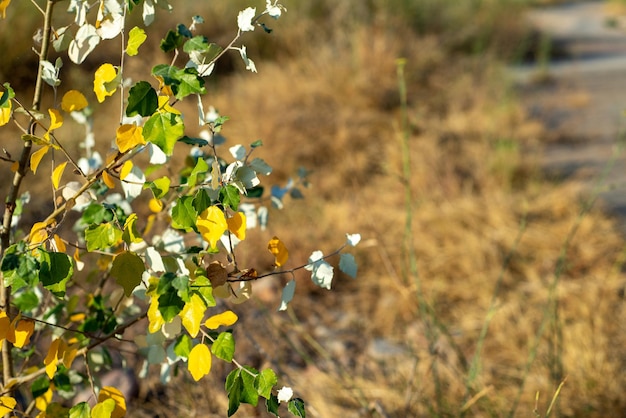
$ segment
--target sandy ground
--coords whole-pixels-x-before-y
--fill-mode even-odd
[[[615,14],[604,2],[593,2],[589,1],[538,9],[528,14],[532,25],[545,35],[549,36],[555,48],[559,49],[559,58],[553,59],[543,66],[537,63],[520,66],[513,69],[513,75],[521,96],[533,116],[540,119],[548,126],[552,140],[546,147],[542,163],[546,171],[553,176],[585,181],[592,187],[605,171],[607,175],[602,184],[601,203],[610,210],[626,218],[626,150],[621,150],[626,126],[626,27],[623,23],[624,15]]]

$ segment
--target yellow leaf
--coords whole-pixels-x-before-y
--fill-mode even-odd
[[[9,5],[11,1],[12,0],[0,0],[0,14],[3,19],[6,18],[6,10]]]
[[[42,222],[36,222],[31,229],[29,236],[29,241],[32,245],[36,245],[42,243],[48,239],[48,235],[47,228],[50,223]]]
[[[45,411],[52,400],[53,394],[53,390],[54,386],[52,383],[44,394],[40,396],[35,399],[35,407],[41,411]]]
[[[152,212],[157,213],[161,212],[163,208],[163,203],[160,199],[152,198],[149,202],[149,208]]]
[[[0,311],[0,341],[7,339],[8,341],[15,342],[15,331],[13,325],[10,320],[10,319],[5,311]]]
[[[207,308],[203,300],[199,295],[194,293],[191,297],[189,302],[186,303],[183,309],[179,314],[182,320],[182,324],[189,333],[192,338],[195,338],[199,332],[201,323]]]
[[[163,110],[173,114],[180,115],[181,113],[180,111],[176,109],[169,105],[169,101],[167,96],[159,96],[158,99],[158,109]]]
[[[15,161],[11,166],[11,172],[14,173],[18,171],[19,167],[19,161]]]
[[[211,248],[215,249],[217,245],[217,242],[227,229],[228,225],[223,211],[216,206],[209,206],[198,218],[196,224],[198,229],[204,240],[208,241]]]
[[[66,112],[79,111],[83,109],[89,105],[84,95],[80,92],[76,90],[70,90],[64,94],[61,104],[61,108]]]
[[[31,170],[32,170],[35,175],[38,167],[38,166],[43,158],[50,148],[50,146],[45,146],[34,152],[31,156],[30,162]]]
[[[52,379],[57,369],[58,352],[61,339],[57,338],[51,343],[46,356],[43,362],[45,366],[46,373],[50,379]]]
[[[52,176],[52,182],[55,189],[58,189],[61,177],[62,177],[65,167],[66,169],[67,162],[64,162],[60,164],[54,169]]]
[[[26,319],[21,319],[17,324],[15,328],[15,346],[21,348],[29,344],[30,338],[34,331],[34,321]]]
[[[228,310],[220,314],[215,315],[209,318],[205,322],[205,326],[210,329],[216,329],[221,326],[229,326],[234,324],[238,320],[238,316],[232,311]]]
[[[212,359],[210,351],[207,345],[201,343],[197,345],[193,348],[189,354],[188,359],[188,368],[194,380],[198,381],[210,372]]]
[[[79,347],[79,343],[69,344],[62,340],[60,341],[57,358],[61,360],[65,367],[69,369],[71,366],[76,356]]]
[[[155,76],[155,77],[159,82],[159,91],[163,94],[170,97],[174,95],[173,90],[172,92],[171,86],[167,85],[165,85],[163,77],[159,76]],[[161,107],[161,101],[159,101],[159,107]]]
[[[80,253],[78,248],[76,248],[73,255],[73,258],[76,264],[76,269],[81,272],[84,267],[85,263],[80,260]]]
[[[113,178],[107,171],[103,171],[102,174],[102,178],[106,186],[110,189],[111,189],[115,188],[115,184]]]
[[[150,333],[155,333],[160,331],[165,322],[158,308],[159,308],[158,300],[158,296],[152,297],[150,306],[148,310],[147,315],[149,323],[149,327],[148,329]]]
[[[288,251],[285,246],[284,243],[274,236],[268,243],[268,249],[275,257],[275,265],[279,267],[285,264],[288,258]]]
[[[244,240],[246,235],[246,219],[245,215],[241,212],[236,212],[232,217],[227,219],[228,229],[233,234],[240,240]]]
[[[0,415],[3,416],[13,411],[17,403],[17,402],[14,398],[7,396],[0,396]]]
[[[133,164],[131,160],[127,160],[122,166],[120,170],[120,180],[124,180],[127,175],[131,172],[133,168]]]
[[[134,56],[138,54],[138,49],[143,43],[147,39],[147,35],[146,35],[144,30],[138,27],[133,27],[129,32],[128,41],[127,45],[126,52],[129,56]]]
[[[142,133],[142,127],[139,127],[133,124],[125,124],[120,126],[117,130],[116,135],[116,143],[120,152],[125,153],[138,145],[146,144],[145,140]]]
[[[138,243],[144,240],[143,239],[137,230],[136,226],[136,222],[138,218],[137,213],[133,213],[128,216],[124,225],[123,238],[127,243]]]
[[[10,119],[12,111],[12,102],[8,101],[8,106],[3,106],[0,110],[0,126],[2,126],[8,123]]]
[[[56,234],[54,234],[53,237],[55,247],[57,252],[61,252],[65,253],[66,251],[66,246],[64,241]]]
[[[117,76],[117,72],[114,66],[108,63],[104,63],[96,71],[94,75],[94,91],[96,95],[98,102],[102,103],[106,97],[113,95],[116,90],[116,87],[111,90],[107,88],[107,84],[113,81]]]
[[[126,413],[126,404],[124,396],[119,390],[114,387],[108,386],[104,386],[100,391],[98,398],[98,403],[101,403],[111,398],[115,403],[115,408],[111,414],[111,418],[122,418]]]
[[[96,404],[91,411],[91,418],[111,418],[114,411],[116,407],[115,399],[108,398],[102,402]]]
[[[69,319],[72,322],[80,322],[84,321],[86,317],[85,313],[79,312],[77,313],[75,313],[70,316]]]
[[[60,128],[63,124],[64,120],[63,117],[60,112],[56,109],[48,109],[48,112],[50,116],[51,122],[50,126],[48,130],[49,131],[51,131]]]

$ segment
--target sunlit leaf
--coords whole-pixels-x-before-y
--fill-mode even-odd
[[[17,347],[22,348],[30,343],[30,338],[34,331],[35,321],[28,319],[21,319],[15,327],[15,340],[14,345]]]
[[[100,66],[96,71],[94,75],[94,91],[96,95],[98,102],[102,103],[106,97],[113,95],[116,90],[116,87],[112,88],[112,89],[108,87],[111,82],[116,79],[117,75],[117,71],[115,67],[109,63],[105,63]]]
[[[115,407],[110,416],[112,418],[121,418],[125,416],[126,412],[126,404],[124,396],[118,389],[110,386],[104,386],[100,391],[98,397],[98,403],[111,399],[115,402]]]
[[[268,243],[268,249],[275,257],[275,265],[279,267],[284,265],[288,259],[288,251],[284,243],[274,236]]]
[[[90,24],[85,24],[79,28],[74,38],[70,43],[68,50],[68,55],[72,62],[76,64],[81,64],[100,42],[100,38],[95,27]]]
[[[58,190],[60,180],[63,174],[65,168],[68,162],[64,162],[60,164],[53,170],[52,179],[53,187]]]
[[[39,249],[38,254],[38,260],[40,264],[39,279],[42,283],[44,287],[54,294],[59,297],[64,297],[67,282],[73,274],[73,266],[71,257],[64,253],[56,252],[49,252]]]
[[[197,227],[203,238],[210,244],[210,248],[216,249],[217,242],[228,227],[224,213],[221,209],[216,206],[211,206],[204,211],[198,218],[196,222]]]
[[[112,418],[112,415],[115,410],[117,405],[114,399],[109,398],[101,402],[97,403],[93,408],[91,412],[91,418]]]
[[[174,353],[180,357],[184,358],[188,358],[190,351],[191,353],[193,343],[192,339],[186,334],[179,335],[174,344]]]
[[[69,418],[91,418],[91,409],[88,403],[86,402],[80,402],[72,407],[69,412]]]
[[[80,111],[89,105],[84,95],[80,92],[76,90],[70,90],[64,94],[61,103],[61,108],[66,112]]]
[[[144,30],[138,27],[133,27],[129,32],[128,37],[128,41],[126,49],[126,53],[130,56],[134,56],[138,54],[138,48],[143,44],[147,37]]]
[[[272,369],[265,369],[259,373],[255,379],[255,386],[257,389],[258,394],[268,399],[271,394],[272,387],[277,383],[278,379],[275,373]]]
[[[192,170],[188,178],[188,187],[193,188],[197,183],[199,175],[204,175],[208,170],[208,165],[204,159],[205,158],[199,158],[196,163],[195,167]]]
[[[216,329],[222,326],[229,326],[234,324],[238,320],[238,316],[232,311],[229,310],[222,313],[212,316],[205,321],[205,327],[212,329]]]
[[[211,353],[207,345],[201,343],[194,346],[194,347],[189,354],[188,359],[188,368],[194,380],[198,381],[210,372],[212,361],[211,357]]]
[[[8,7],[11,1],[12,0],[0,0],[0,15],[3,19],[6,18],[6,10]],[[3,412],[2,415],[6,414],[8,411],[7,412]]]
[[[288,409],[295,417],[306,418],[306,414],[304,401],[300,398],[294,398],[289,401],[288,405]]]
[[[7,314],[4,310],[0,310],[0,341],[6,339],[11,342],[15,342],[15,330],[13,325],[10,319]]]
[[[170,112],[165,111],[163,112],[158,112],[151,116],[145,124],[143,133],[146,140],[151,142],[159,147],[167,156],[171,156],[175,145],[176,141],[184,135],[184,124],[181,116]]]
[[[149,323],[149,332],[154,333],[160,331],[165,322],[163,318],[159,309],[158,297],[152,297],[151,302],[147,314],[148,319]]]
[[[231,362],[233,358],[235,350],[235,341],[231,332],[223,332],[218,335],[211,347],[211,351],[216,357],[221,359],[227,362]]]
[[[56,248],[56,251],[65,253],[66,251],[66,246],[64,241],[56,234],[54,234],[52,238],[53,240],[54,248]]]
[[[239,205],[241,198],[240,192],[238,188],[232,184],[228,184],[227,186],[220,189],[219,196],[219,200],[225,207],[229,207],[234,210],[238,210]]]
[[[182,319],[182,324],[189,333],[192,338],[195,338],[199,332],[201,323],[207,308],[201,297],[197,294],[192,294],[189,302],[186,303],[184,309],[178,314]]]
[[[17,405],[17,401],[13,397],[7,396],[0,396],[0,415],[4,416],[4,415],[8,414],[13,411],[16,405]],[[1,9],[2,5],[0,2],[0,7]],[[2,10],[2,13],[4,13],[4,10]]]
[[[348,244],[354,247],[355,246],[359,243],[361,239],[361,235],[359,234],[346,234],[347,240],[347,244]]]
[[[95,250],[104,250],[112,247],[116,245],[121,241],[122,236],[122,232],[114,223],[108,222],[97,225],[90,225],[85,231],[85,238],[87,245],[87,250],[91,252]]]
[[[131,213],[128,217],[124,225],[123,234],[123,238],[126,243],[130,245],[132,243],[138,243],[144,240],[139,233],[137,229],[136,224],[138,217],[136,213]]]
[[[124,124],[117,128],[116,133],[116,143],[120,152],[125,153],[139,145],[147,144],[142,134],[143,127],[138,126],[131,124]]]
[[[315,251],[309,258],[309,264],[305,266],[305,269],[312,272],[311,278],[314,283],[319,286],[330,290],[332,281],[334,276],[334,269],[330,264],[323,259],[323,253],[320,251]]]
[[[45,146],[32,153],[30,160],[30,166],[33,173],[36,174],[37,169],[39,165],[43,158],[51,147],[49,146]]]
[[[46,373],[50,379],[52,379],[57,369],[58,351],[61,339],[57,338],[50,345],[46,356],[43,361],[45,366]]]
[[[122,166],[120,170],[120,175],[119,173],[120,180],[124,180],[130,173],[132,170],[134,166],[133,162],[131,160],[127,160]]]
[[[0,126],[2,126],[8,123],[10,119],[12,112],[12,102],[9,101],[7,105],[2,107],[0,107]]]
[[[29,236],[29,241],[32,245],[36,245],[41,243],[47,240],[49,235],[47,229],[50,224],[49,222],[36,222],[32,227]]]
[[[107,171],[103,171],[102,174],[102,179],[106,186],[111,189],[115,188],[115,184],[114,179]]]
[[[124,288],[124,293],[128,298],[131,294],[135,287],[141,283],[142,275],[145,271],[145,266],[143,260],[137,255],[129,251],[125,251],[115,256],[110,272],[111,276],[115,278],[117,283]]]
[[[231,218],[227,218],[228,230],[236,236],[240,240],[244,240],[246,236],[246,219],[245,215],[241,212],[235,212]]]

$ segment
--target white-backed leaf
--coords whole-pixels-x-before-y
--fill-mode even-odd
[[[296,281],[292,280],[287,283],[283,289],[281,299],[281,304],[278,310],[282,311],[286,310],[289,302],[293,299],[295,293]]]
[[[79,28],[74,38],[70,43],[68,50],[69,59],[76,64],[81,64],[100,42],[100,38],[95,27],[89,24],[85,24]]]
[[[121,185],[127,199],[132,200],[141,194],[144,184],[146,180],[144,173],[134,164],[130,172],[124,179],[121,183]]]
[[[342,253],[340,257],[339,269],[346,274],[352,277],[352,278],[356,278],[357,274],[357,265],[355,259],[353,255],[348,253]]]
[[[259,158],[254,158],[250,163],[250,167],[257,173],[265,175],[269,175],[272,171],[272,167],[267,164],[263,159]]]

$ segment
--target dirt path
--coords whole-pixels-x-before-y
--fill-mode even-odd
[[[516,67],[513,72],[521,96],[533,115],[546,123],[553,138],[546,148],[542,163],[546,171],[555,176],[581,180],[591,183],[609,163],[614,155],[626,125],[626,26],[608,24],[615,18],[604,2],[593,2],[589,1],[538,9],[529,14],[530,21],[540,32],[549,36],[555,48],[559,49],[561,58],[550,61],[547,66],[547,78],[542,82],[536,81],[541,69],[538,64]],[[606,190],[601,195],[601,199],[607,208],[626,218],[626,149],[618,155],[606,181]]]

